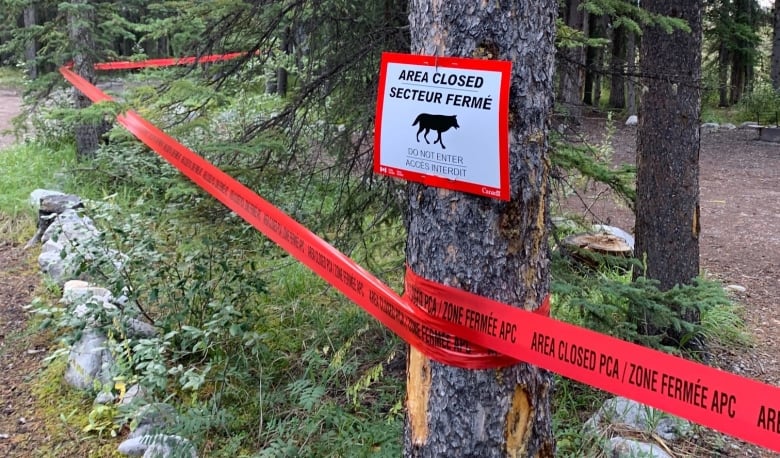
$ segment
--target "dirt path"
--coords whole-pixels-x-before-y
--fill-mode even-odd
[[[37,271],[20,245],[9,242],[17,238],[10,234],[0,233],[0,457],[34,457],[39,444],[48,439],[37,434],[40,429],[40,421],[36,418],[34,397],[28,392],[29,382],[38,371],[41,359],[46,355],[45,347],[38,346],[36,340],[25,335],[27,314],[23,307],[31,302],[34,291],[39,282]],[[10,120],[20,112],[21,100],[16,92],[0,88],[0,151],[15,141],[14,135],[3,131],[12,128]],[[0,228],[9,227],[4,225],[0,214]]]
[[[0,87],[0,150],[16,141],[12,134],[4,132],[12,127],[11,123],[11,119],[15,116],[20,113],[21,107],[21,99],[15,91],[10,90]]]

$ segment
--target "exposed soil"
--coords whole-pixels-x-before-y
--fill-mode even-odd
[[[780,387],[780,363],[776,345],[780,338],[780,158],[780,144],[760,143],[754,130],[733,130],[703,133],[701,157],[701,264],[708,274],[720,279],[726,284],[736,284],[747,288],[738,298],[746,309],[745,318],[755,337],[755,346],[732,354],[719,355],[719,365],[731,371]],[[19,238],[3,233],[0,237],[0,396],[0,456],[30,457],[47,438],[36,433],[42,420],[36,417],[34,401],[29,391],[29,382],[35,375],[45,354],[35,338],[25,334],[27,317],[23,307],[31,301],[32,293],[39,281],[34,269],[30,267],[29,255],[11,241]],[[632,230],[633,216],[608,196],[594,190],[582,196],[596,220]],[[619,125],[612,141],[615,163],[635,163],[635,128]],[[19,111],[19,97],[11,91],[0,89],[0,150],[15,140],[1,132],[10,127],[9,119]],[[779,455],[728,438],[724,445],[718,446],[714,456],[751,457],[775,457]],[[591,139],[601,138],[604,119],[585,119],[582,128]]]
[[[21,99],[18,94],[14,91],[0,87],[0,149],[1,149],[13,143],[15,139],[10,133],[4,132],[11,128],[11,119],[19,113],[21,108]]]

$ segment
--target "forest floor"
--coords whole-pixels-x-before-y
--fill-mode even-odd
[[[745,319],[754,338],[754,345],[748,348],[724,350],[716,353],[717,365],[727,370],[780,387],[780,384],[780,241],[780,145],[759,142],[754,130],[733,130],[703,133],[701,156],[701,265],[707,274],[727,284],[735,284],[746,288],[736,299],[745,307]],[[40,280],[30,253],[22,250],[20,236],[3,231],[0,235],[0,375],[0,457],[32,457],[40,444],[50,440],[42,432],[43,417],[30,391],[31,383],[40,370],[47,343],[27,328],[28,316],[23,307],[29,303]],[[631,231],[634,223],[631,212],[617,204],[615,199],[594,189],[581,195],[593,218]],[[611,141],[614,151],[613,160],[617,163],[634,163],[636,129],[617,123],[617,130]],[[10,125],[10,120],[20,109],[19,94],[0,88],[0,150],[14,142],[14,137],[3,133]],[[716,456],[745,457],[776,457],[780,455],[729,439]],[[605,123],[603,118],[586,118],[580,128],[592,140],[601,141]],[[14,227],[3,222],[0,215],[0,228]]]

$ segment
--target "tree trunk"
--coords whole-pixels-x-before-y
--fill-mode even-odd
[[[730,106],[729,99],[729,68],[730,54],[725,42],[724,40],[719,46],[718,67],[719,95],[719,107],[726,107]]]
[[[626,30],[622,27],[613,28],[612,41],[612,50],[610,67],[611,79],[609,103],[609,107],[619,109],[625,108],[625,65],[626,57],[625,53],[626,45]]]
[[[636,34],[629,31],[626,37],[626,70],[627,74],[626,93],[626,115],[631,116],[637,114],[637,98],[636,87],[637,83],[636,78]]]
[[[584,86],[584,92],[583,103],[598,107],[600,102],[601,90],[601,74],[604,72],[602,66],[603,62],[604,48],[600,46],[591,46],[587,48],[586,57],[586,72]],[[590,14],[588,19],[590,36],[593,38],[602,38],[606,37],[606,21],[605,16]]]
[[[287,69],[284,65],[277,68],[277,84],[276,91],[279,96],[283,97],[287,95],[288,87],[288,73]],[[284,30],[281,42],[281,49],[286,56],[290,55],[292,51],[292,36],[291,27],[289,26]]]
[[[776,0],[774,4],[773,40],[772,44],[771,63],[771,78],[774,90],[780,90],[780,0]]]
[[[430,1],[412,0],[410,4],[411,48],[414,53],[453,56],[480,56],[513,61],[509,104],[510,186],[511,201],[507,202],[409,183],[407,190],[407,260],[409,268],[424,278],[532,310],[541,303],[549,288],[549,258],[547,238],[549,194],[547,129],[552,107],[554,60],[554,31],[557,6],[555,0],[509,1],[488,0],[477,5],[471,0]],[[431,361],[411,348],[407,368],[407,409],[404,444],[404,456],[423,457],[552,457],[554,453],[550,406],[552,379],[548,372],[525,363],[499,370],[465,370]]]
[[[73,71],[91,83],[95,83],[95,75],[94,64],[96,63],[94,38],[91,31],[95,29],[94,10],[87,0],[71,0],[71,7],[68,11],[68,20],[69,36],[73,52]],[[77,159],[82,160],[93,158],[99,144],[99,140],[102,133],[102,123],[94,123],[84,122],[76,125],[75,132]],[[90,100],[74,87],[74,103],[77,109],[85,108],[91,105]]]
[[[586,49],[586,73],[584,83],[584,88],[583,103],[586,105],[597,105],[594,101],[595,99],[593,94],[594,90],[595,74],[594,69],[597,57],[598,48],[591,46]]]
[[[574,119],[580,119],[582,108],[582,91],[584,83],[586,50],[584,46],[580,47],[562,49],[559,68],[561,72],[559,102],[568,112],[569,116]],[[568,0],[567,25],[571,28],[582,31],[587,37],[588,33],[588,14],[580,8],[581,0]]]
[[[25,46],[24,54],[28,78],[32,79],[37,78],[38,73],[38,69],[36,61],[38,46],[36,39],[31,37],[28,40]],[[37,25],[37,12],[35,4],[31,2],[29,5],[24,8],[23,15],[24,27],[29,29]]]
[[[745,85],[745,66],[743,53],[738,52],[730,53],[732,58],[731,73],[731,82],[730,103],[733,105],[737,103],[741,100]]]
[[[687,284],[699,274],[699,176],[701,76],[702,12],[701,0],[646,0],[642,5],[650,12],[682,18],[687,21],[692,30],[691,34],[679,31],[669,34],[658,27],[648,27],[642,39],[640,60],[647,90],[643,95],[637,140],[636,256],[646,261],[646,277],[659,280],[661,289],[666,290],[677,284]],[[686,310],[682,315],[686,321],[699,322],[698,311]],[[670,340],[679,343],[683,336],[671,329],[666,331]]]

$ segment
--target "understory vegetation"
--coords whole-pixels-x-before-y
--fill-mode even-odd
[[[143,315],[159,329],[159,337],[125,340],[120,329],[108,328],[112,352],[123,370],[112,387],[96,387],[118,393],[135,382],[149,388],[157,400],[174,404],[181,415],[176,432],[195,441],[203,456],[399,456],[401,452],[406,349],[403,342],[119,128],[112,129],[92,162],[74,162],[70,136],[72,120],[53,103],[34,122],[37,136],[2,153],[0,176],[13,177],[0,194],[0,208],[5,216],[24,221],[21,239],[33,234],[34,215],[24,203],[32,187],[55,187],[89,200],[85,212],[103,231],[97,257],[82,265],[84,275],[133,304],[107,313]],[[151,71],[127,76],[122,94],[125,105],[143,107],[142,113],[351,256],[398,291],[402,289],[405,236],[397,201],[398,183],[378,181],[360,168],[359,154],[353,168],[314,141],[305,152],[289,155],[288,129],[270,128],[240,146],[231,143],[246,125],[271,116],[282,107],[279,96],[245,91],[198,99],[180,97],[203,83],[194,71],[161,92],[142,81],[168,81],[166,72]],[[661,293],[650,280],[632,278],[642,263],[600,257],[586,266],[558,248],[553,253],[553,317],[673,353],[679,350],[663,346],[663,336],[646,336],[636,330],[636,312],[651,311],[659,328],[677,327],[715,347],[746,344],[738,312],[718,284],[703,278],[692,285]],[[552,156],[559,196],[595,182],[612,187],[630,208],[633,196],[632,169],[611,170],[608,138],[603,145],[585,146],[558,141]],[[580,456],[598,444],[581,433],[581,425],[608,394],[559,378],[555,396],[555,426],[560,456]],[[82,395],[57,388],[69,410],[57,420],[62,428],[105,440],[128,431],[123,412],[110,406],[91,406]],[[50,285],[33,306],[39,327],[52,329],[64,343],[74,342],[86,324],[65,313],[56,302],[57,285]],[[37,395],[49,403],[65,356],[61,350],[51,357]],[[559,225],[552,230],[552,243],[587,227],[582,215],[565,214],[556,206]],[[298,134],[342,136],[342,119],[331,120],[325,110],[318,121]],[[701,325],[688,324],[673,311],[697,306],[703,315]],[[124,254],[126,261],[118,270],[111,258],[112,249]],[[290,173],[305,165],[306,174]]]

